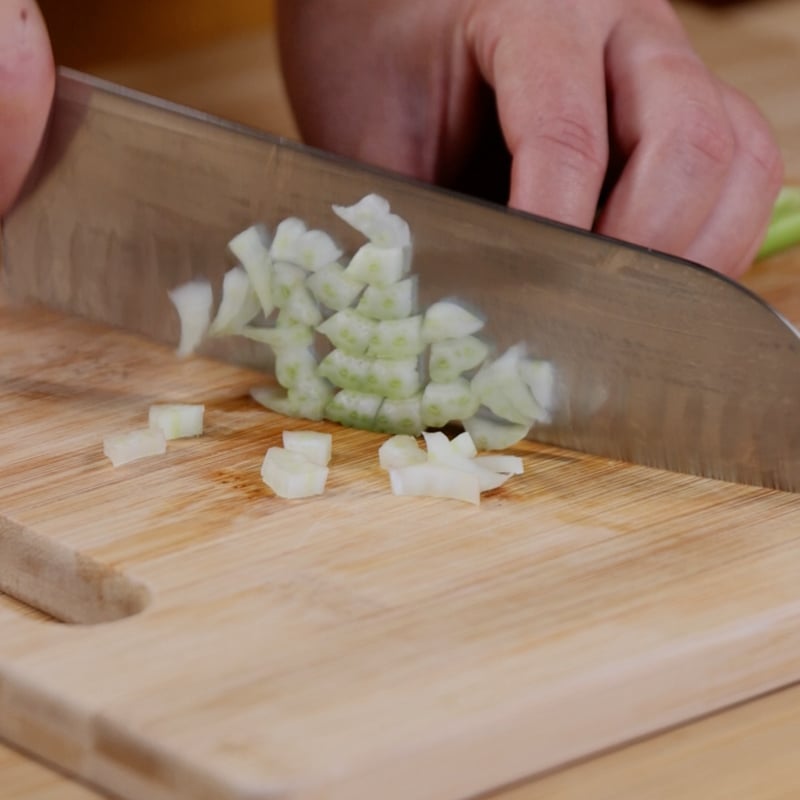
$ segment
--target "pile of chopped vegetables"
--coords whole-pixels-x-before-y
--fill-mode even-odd
[[[168,292],[179,316],[181,331],[177,354],[187,357],[209,337],[241,336],[269,347],[274,355],[274,378],[278,384],[252,388],[251,397],[267,409],[289,417],[320,420],[391,435],[379,450],[379,464],[388,471],[394,494],[449,497],[477,504],[482,492],[496,488],[523,469],[521,459],[513,456],[477,456],[478,450],[501,450],[521,441],[536,422],[547,421],[554,402],[554,374],[550,363],[528,357],[521,343],[492,358],[492,346],[480,336],[486,322],[477,311],[446,297],[421,310],[417,301],[417,276],[412,273],[412,238],[408,223],[392,212],[387,199],[371,193],[351,206],[332,205],[333,213],[366,239],[349,259],[328,232],[309,228],[304,219],[285,217],[271,233],[263,223],[250,226],[230,240],[228,247],[238,263],[223,276],[221,300],[213,316],[213,289],[207,280],[191,281]],[[324,492],[331,450],[330,435],[309,431],[283,431],[283,447],[269,447],[262,464],[261,477],[277,496],[289,498],[306,497]],[[465,431],[450,441],[440,429],[456,422]],[[415,437],[423,434],[428,452],[421,450]],[[324,338],[323,356],[314,345]]]
[[[115,467],[143,458],[166,453],[167,442],[174,439],[200,436],[203,432],[203,424],[205,407],[201,404],[153,404],[148,409],[148,426],[106,436],[103,441],[103,451]]]
[[[206,337],[242,336],[272,348],[277,386],[254,387],[250,396],[268,409],[290,417],[332,421],[347,426],[390,434],[416,435],[454,423],[462,425],[480,449],[504,449],[523,439],[534,423],[548,420],[553,401],[554,374],[550,363],[526,357],[524,344],[514,345],[494,359],[489,344],[478,336],[486,323],[479,314],[453,299],[443,299],[422,310],[417,305],[417,276],[412,273],[412,238],[407,222],[392,212],[386,199],[372,193],[351,206],[332,205],[333,213],[367,239],[348,260],[329,233],[310,228],[296,216],[283,219],[271,234],[264,225],[253,225],[232,238],[228,247],[239,263],[225,274],[217,314],[211,319],[212,291],[209,281],[192,281],[169,292],[181,322],[180,355],[192,353]],[[327,340],[326,354],[320,358],[314,345],[318,335]]]

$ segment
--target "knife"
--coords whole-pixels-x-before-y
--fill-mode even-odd
[[[207,277],[218,286],[227,268],[226,242],[255,221],[271,226],[289,215],[334,234],[347,253],[360,244],[331,211],[332,204],[349,205],[369,193],[381,194],[410,225],[414,242],[413,261],[422,306],[452,296],[486,313],[485,335],[500,349],[524,341],[530,355],[550,361],[557,381],[550,420],[532,427],[528,438],[573,450],[687,474],[795,492],[800,490],[800,363],[797,331],[769,305],[740,285],[702,266],[368,167],[61,68],[51,118],[34,171],[15,209],[3,222],[3,284],[12,303],[36,303],[126,329],[168,344],[176,344],[180,328],[166,291],[194,277]],[[269,367],[252,343],[232,337],[205,349],[206,354],[240,364]]]

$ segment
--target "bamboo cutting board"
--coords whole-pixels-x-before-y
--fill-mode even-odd
[[[379,439],[334,428],[335,455],[328,494],[311,504],[277,502],[257,478],[261,455],[287,425],[243,400],[253,377],[216,365],[174,362],[169,352],[115,333],[51,315],[2,311],[0,320],[0,506],[0,585],[58,615],[91,624],[55,624],[2,603],[0,615],[0,734],[125,798],[311,797],[384,798],[463,797],[797,679],[800,504],[791,496],[675,476],[532,446],[522,449],[528,472],[475,510],[448,503],[392,498],[373,460]],[[147,403],[167,399],[208,402],[208,436],[195,442],[173,443],[166,457],[114,471],[101,455],[104,432],[144,421]],[[753,273],[749,283],[800,322],[795,259],[786,256]],[[585,796],[589,785],[616,797],[623,782],[589,766],[582,779],[575,768],[514,797]],[[737,47],[741,78],[774,87],[775,106],[785,116],[798,106],[777,97],[780,74],[760,82]],[[781,126],[784,143],[794,142],[788,125]],[[767,27],[748,27],[754,41]]]
[[[245,396],[260,376],[201,359],[177,361],[170,350],[128,335],[41,311],[4,309],[0,314],[0,510],[0,588],[73,625],[34,620],[3,607],[0,661],[0,735],[129,800],[229,798],[460,798],[527,776],[800,678],[800,496],[680,476],[532,445],[521,447],[527,471],[475,508],[448,501],[393,497],[375,458],[382,437],[332,426],[334,453],[326,495],[295,503],[275,498],[259,479],[259,465],[267,446],[279,443],[281,430],[303,425],[265,412]],[[114,470],[101,453],[104,434],[142,424],[151,401],[199,401],[207,404],[207,433],[200,439],[172,443],[167,454]]]

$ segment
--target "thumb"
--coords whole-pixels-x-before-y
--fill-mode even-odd
[[[5,213],[13,203],[33,162],[46,125],[54,88],[54,66],[46,26],[36,3],[32,0],[0,0],[0,214]]]

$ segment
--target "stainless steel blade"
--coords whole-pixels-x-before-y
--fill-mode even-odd
[[[794,491],[800,490],[800,427],[795,407],[800,397],[800,363],[797,331],[769,306],[737,284],[696,265],[403,179],[134,93],[68,70],[61,70],[50,130],[30,186],[4,225],[5,286],[13,299],[35,301],[175,344],[179,327],[166,290],[196,275],[218,281],[227,267],[226,242],[254,220],[271,225],[292,214],[332,233],[351,251],[360,243],[331,212],[331,203],[350,204],[371,191],[384,195],[411,226],[421,303],[454,296],[486,312],[486,335],[501,348],[523,339],[532,354],[554,363],[558,382],[557,407],[550,423],[533,427],[530,438],[580,451],[696,475]],[[247,364],[257,357],[252,345],[231,341],[213,354]]]

